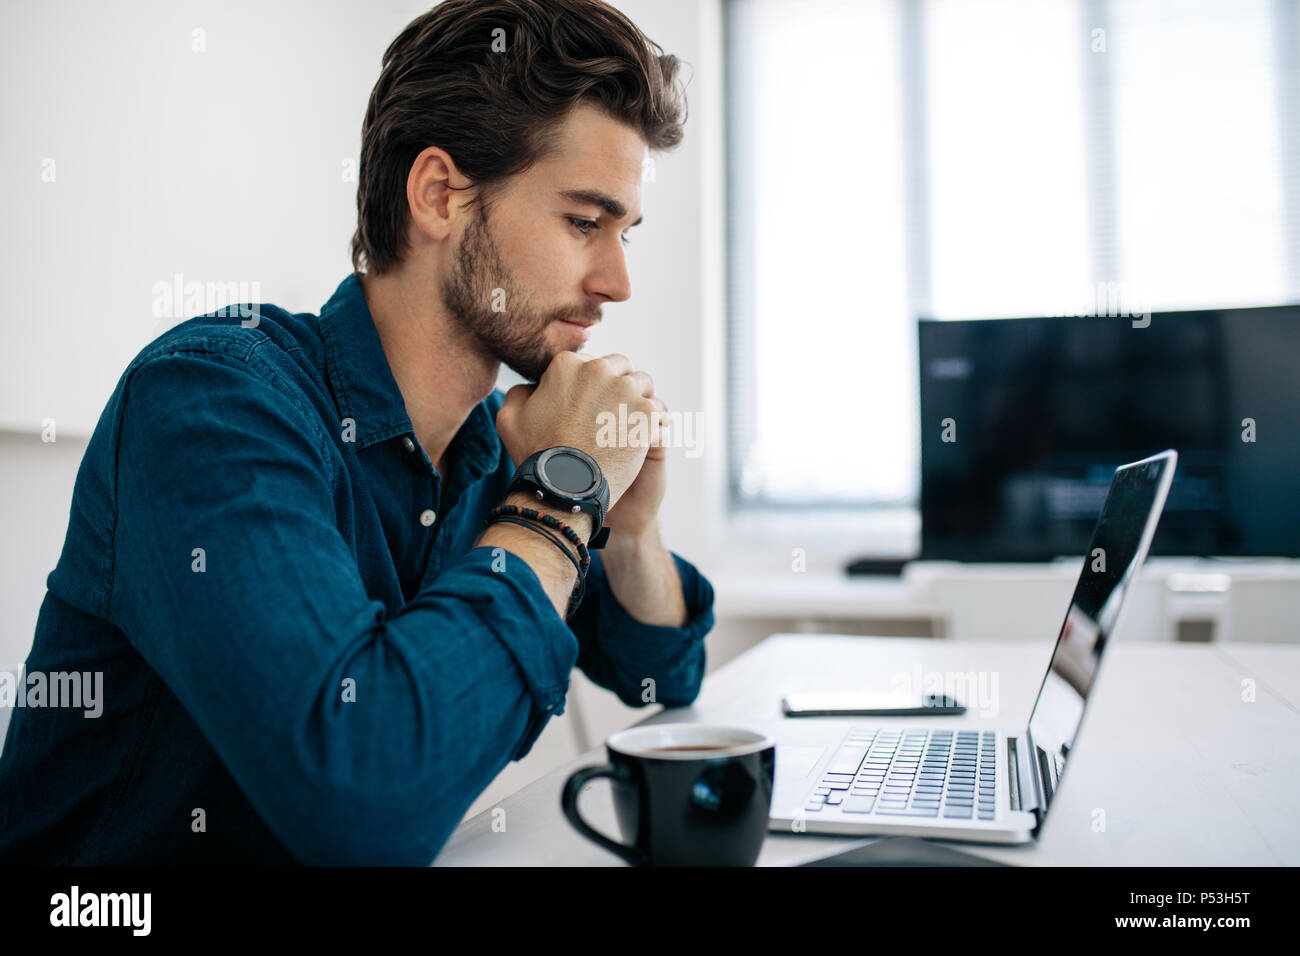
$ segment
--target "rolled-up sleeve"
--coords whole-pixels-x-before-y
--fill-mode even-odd
[[[308,864],[429,864],[472,802],[509,760],[526,753],[550,715],[560,713],[579,646],[526,561],[504,550],[478,546],[459,556],[396,615],[367,595],[347,533],[352,498],[338,448],[307,400],[245,346],[243,350],[179,351],[152,358],[131,373],[119,428],[111,606],[115,621],[192,717],[266,824],[297,858]]]
[[[594,551],[588,573],[587,594],[569,624],[580,645],[578,665],[593,682],[614,692],[624,704],[637,707],[656,702],[668,706],[687,706],[698,696],[706,665],[705,637],[714,624],[714,591],[709,581],[691,563],[672,552],[681,581],[688,618],[683,627],[652,626],[634,619],[618,602],[608,584],[598,551]]]

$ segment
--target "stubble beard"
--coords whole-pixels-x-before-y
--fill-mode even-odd
[[[573,308],[539,313],[515,285],[512,274],[502,258],[488,226],[486,213],[480,208],[467,228],[457,251],[452,273],[441,289],[443,304],[450,314],[486,352],[529,382],[538,382],[558,350],[547,342],[546,331],[555,319],[574,317]],[[503,311],[494,310],[493,305],[503,305]]]

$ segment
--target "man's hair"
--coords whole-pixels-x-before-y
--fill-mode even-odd
[[[351,243],[353,270],[381,274],[402,260],[408,244],[407,177],[416,158],[429,145],[445,149],[478,192],[474,199],[484,209],[492,186],[527,169],[555,148],[555,131],[571,108],[586,102],[636,129],[651,150],[670,150],[681,142],[686,106],[677,78],[680,61],[645,36],[623,13],[598,0],[447,0],[409,24],[385,51],[381,74],[370,96],[363,126],[357,193],[358,226]]]

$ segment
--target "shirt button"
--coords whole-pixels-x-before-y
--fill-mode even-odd
[[[427,509],[420,513],[419,519],[421,524],[426,527],[433,525],[436,519],[436,512],[431,509]]]
[[[403,436],[402,441],[403,446],[407,452],[413,452],[415,448],[415,444],[409,436]]]

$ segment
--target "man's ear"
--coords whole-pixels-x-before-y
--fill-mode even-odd
[[[459,171],[450,155],[440,147],[431,146],[424,149],[415,159],[408,175],[407,196],[412,226],[421,234],[431,240],[445,239],[450,235],[467,199],[469,182]]]

